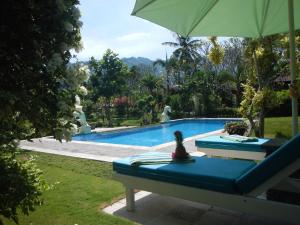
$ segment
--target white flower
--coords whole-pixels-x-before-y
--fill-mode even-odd
[[[80,67],[78,71],[78,75],[81,77],[79,79],[83,81],[87,81],[89,77],[90,73],[90,71],[87,65]]]
[[[77,95],[75,95],[75,100],[76,104],[75,102],[76,105],[80,105],[81,103],[80,97]]]
[[[79,68],[80,73],[81,72],[85,72],[85,73],[89,72],[89,69],[87,65],[85,65]]]
[[[88,93],[87,89],[83,86],[80,86],[79,90],[81,94],[85,96],[85,95],[89,94]]]

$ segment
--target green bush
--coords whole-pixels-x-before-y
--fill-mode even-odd
[[[5,154],[1,153],[0,158],[0,214],[9,219],[11,219],[18,223],[18,209],[23,213],[27,215],[29,214],[29,212],[34,210],[36,206],[41,205],[42,203],[41,195],[44,190],[49,189],[45,181],[42,176],[42,171],[37,168],[33,161],[34,160],[31,156],[30,158],[21,160],[16,158],[14,154],[9,153]],[[0,222],[1,225],[1,219]]]
[[[236,122],[230,122],[226,123],[224,128],[228,133],[228,134],[232,135],[230,134],[244,135],[248,128],[248,125],[243,121],[240,121]]]
[[[229,118],[233,118],[240,117],[241,116],[238,111],[237,108],[225,107],[221,108],[217,108],[215,112],[216,115],[214,116],[218,117]]]
[[[122,121],[120,125],[123,126],[139,126],[141,122],[139,119],[130,119]]]
[[[80,86],[86,78],[86,73],[79,69],[80,65],[72,66],[68,63],[73,54],[73,50],[79,50],[81,46],[80,41],[80,27],[82,23],[79,21],[80,11],[76,6],[80,1],[74,0],[54,1],[50,0],[42,1],[29,1],[3,0],[1,6],[1,16],[6,19],[0,19],[0,75],[1,79],[0,86],[0,102],[1,106],[0,115],[0,218],[5,217],[17,221],[17,212],[27,214],[42,202],[40,198],[44,185],[40,176],[41,172],[32,164],[32,160],[19,160],[15,157],[18,141],[52,134],[59,140],[71,138],[71,132],[73,116],[75,94],[80,91]]]

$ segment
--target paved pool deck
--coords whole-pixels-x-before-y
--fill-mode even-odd
[[[104,143],[96,143],[80,141],[75,141],[67,142],[63,141],[62,143],[56,140],[51,137],[46,137],[42,138],[33,139],[31,142],[27,141],[21,141],[20,146],[22,149],[53,154],[82,158],[103,161],[111,162],[116,159],[129,156],[153,151],[166,152],[170,153],[174,151],[176,145],[175,141],[168,143],[152,147],[135,146],[121,145],[110,144]],[[199,138],[204,137],[215,134],[219,134],[223,131],[221,130],[216,131],[191,137],[185,139],[184,144],[187,151],[191,153],[197,151],[195,144],[195,140]],[[133,127],[119,127],[117,128],[107,128],[97,129],[98,132],[104,132],[112,130],[116,130],[132,128]]]
[[[258,216],[251,215],[235,211],[225,209],[204,204],[193,202],[172,197],[163,196],[143,191],[135,193],[136,205],[135,212],[128,212],[126,209],[126,200],[123,199],[102,210],[109,214],[126,218],[138,224],[149,225],[293,225],[284,221],[278,221]]]

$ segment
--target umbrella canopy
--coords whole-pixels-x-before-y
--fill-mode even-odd
[[[273,34],[289,32],[288,7],[288,0],[137,0],[134,8],[132,14],[150,21],[169,29],[183,36],[226,36],[247,37],[256,38]],[[295,25],[295,29],[300,29],[300,0],[295,0],[294,5],[294,9]]]
[[[294,30],[300,29],[300,0],[207,0],[136,0],[135,6],[133,10],[132,15],[140,17],[169,29],[183,36],[206,36],[243,37],[256,38],[279,33],[290,33],[291,69],[292,84],[296,78],[295,41]],[[298,133],[298,124],[297,99],[292,99],[293,134]]]

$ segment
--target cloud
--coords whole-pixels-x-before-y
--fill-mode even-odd
[[[92,38],[84,38],[82,39],[83,45],[83,49],[77,54],[77,58],[80,60],[88,60],[93,56],[98,59],[102,57],[105,51],[108,47],[109,45],[105,40]]]
[[[146,56],[150,58],[155,58],[159,56],[154,56],[163,49],[159,43],[156,43],[152,41],[147,41],[145,42],[133,43],[131,44],[119,46],[115,49],[120,55],[122,57],[126,57],[137,56],[135,57],[142,56]]]
[[[168,41],[168,37],[162,39],[160,35],[154,35],[150,33],[142,32],[135,33],[127,34],[121,36],[109,38],[108,37],[104,38],[98,35],[94,37],[85,37],[84,35],[82,40],[84,49],[77,54],[77,58],[84,61],[89,60],[92,56],[97,59],[101,59],[105,51],[109,48],[113,51],[118,54],[120,58],[127,57],[137,57],[141,56],[143,57],[147,57],[154,60],[158,58],[164,58],[167,50],[169,56],[173,50],[173,49],[162,45],[162,40]]]
[[[128,42],[141,40],[148,39],[152,36],[150,35],[152,34],[141,32],[137,33],[133,33],[120,36],[115,39],[119,42]]]

